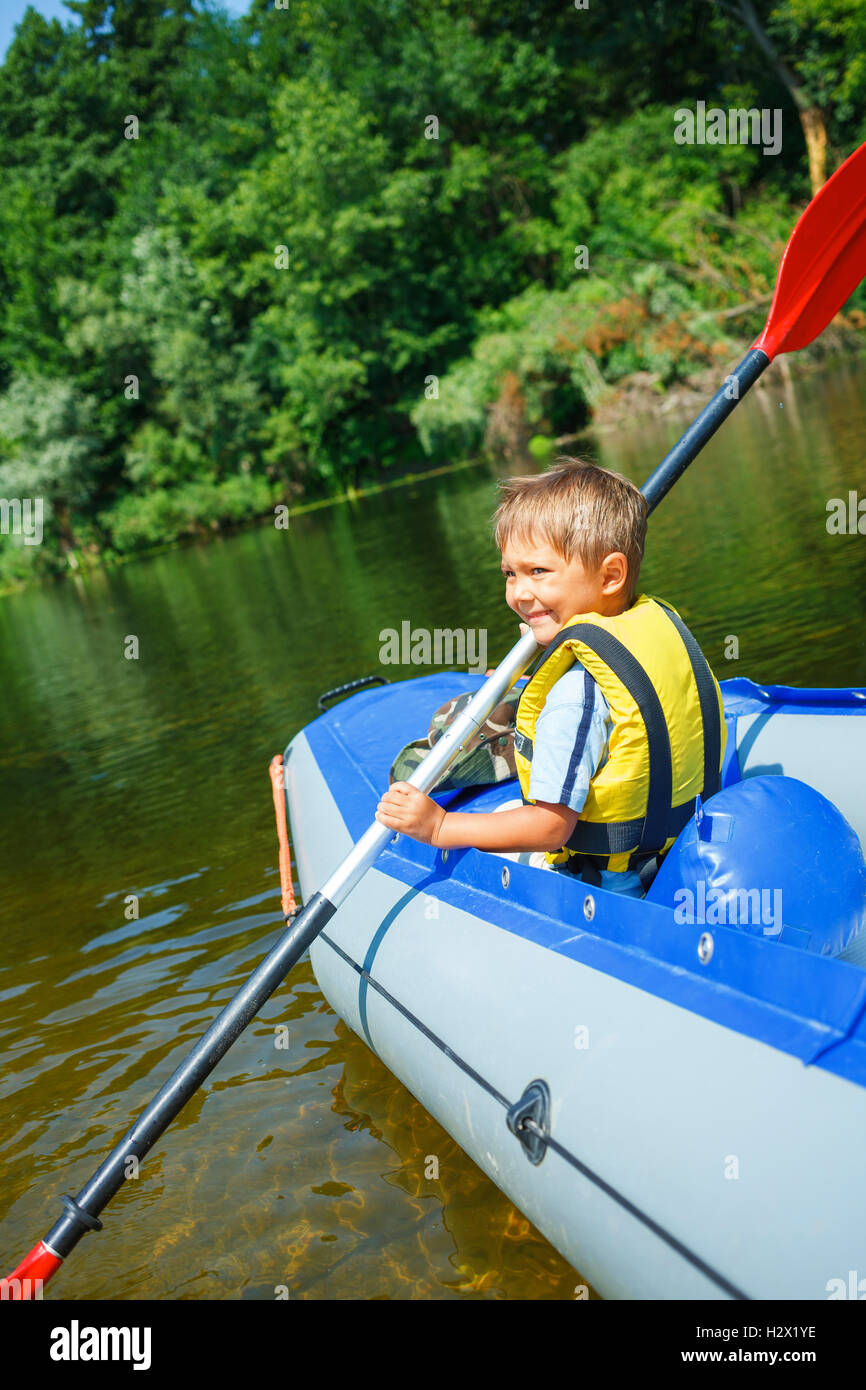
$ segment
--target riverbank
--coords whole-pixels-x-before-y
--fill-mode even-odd
[[[358,488],[350,486],[340,493],[290,504],[282,500],[276,500],[273,509],[238,522],[228,521],[209,531],[181,536],[159,544],[121,553],[111,550],[77,552],[73,550],[67,551],[67,568],[50,574],[36,575],[20,581],[0,581],[0,598],[20,592],[34,584],[44,584],[70,577],[83,578],[99,570],[114,569],[138,560],[151,558],[180,549],[210,544],[265,524],[287,530],[293,517],[360,501],[394,490],[482,465],[485,461],[482,457],[405,474]]]
[[[287,501],[285,496],[275,497],[272,508],[239,521],[228,520],[154,545],[126,551],[69,548],[65,555],[65,566],[50,573],[33,575],[22,579],[0,579],[0,599],[32,585],[69,577],[83,578],[102,569],[111,569],[178,549],[218,541],[264,524],[287,530],[293,517],[359,502],[393,491],[474,467],[524,467],[529,471],[544,466],[561,451],[594,454],[593,437],[614,435],[644,421],[670,418],[685,425],[698,414],[724,379],[724,368],[713,367],[693,372],[672,387],[660,388],[660,375],[644,371],[632,373],[609,387],[599,400],[591,421],[579,431],[552,436],[535,433],[526,425],[507,447],[453,463],[419,469],[372,481],[360,487],[351,486],[327,496]],[[835,364],[866,358],[866,335],[857,319],[866,317],[855,311],[849,316],[839,315],[822,336],[820,343],[794,358],[778,357],[751,390],[763,398],[791,389],[799,379],[832,370]]]
[[[622,428],[627,423],[646,416],[656,418],[691,414],[696,416],[723,381],[716,366],[691,373],[685,380],[660,392],[658,374],[638,372],[623,378],[612,387],[594,415],[591,428],[595,431],[608,431]],[[781,387],[789,387],[801,378],[831,369],[835,360],[866,357],[866,315],[856,315],[856,325],[840,315],[841,323],[834,321],[822,336],[822,341],[797,357],[778,356],[751,390],[756,393],[777,393]]]

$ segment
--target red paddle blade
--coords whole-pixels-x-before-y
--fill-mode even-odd
[[[771,360],[779,353],[797,350],[809,344],[829,323],[866,275],[866,144],[862,145],[845,161],[813,198],[796,224],[782,260],[767,324],[752,347],[762,349]]]
[[[9,1276],[0,1280],[0,1300],[23,1301],[41,1298],[42,1288],[64,1261],[40,1241],[29,1253]]]

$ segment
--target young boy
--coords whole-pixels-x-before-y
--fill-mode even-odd
[[[394,783],[379,803],[376,819],[392,829],[439,848],[471,847],[496,852],[543,850],[549,863],[605,888],[640,896],[640,869],[650,870],[694,813],[696,794],[705,798],[717,791],[725,736],[722,694],[694,638],[670,606],[636,592],[646,530],[646,503],[640,491],[623,476],[573,459],[562,459],[546,473],[502,482],[503,499],[494,517],[508,603],[547,651],[521,694],[516,723],[515,754],[524,806],[488,814],[449,812],[406,782]]]

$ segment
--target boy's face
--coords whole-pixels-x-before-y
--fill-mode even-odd
[[[587,570],[579,559],[566,560],[543,537],[533,536],[522,540],[511,539],[502,553],[502,570],[506,578],[506,602],[530,628],[538,644],[546,647],[574,614],[589,612],[612,615],[623,611],[627,564],[624,554],[615,553],[605,557],[597,571]]]

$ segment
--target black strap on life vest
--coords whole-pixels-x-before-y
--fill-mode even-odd
[[[673,807],[672,756],[668,729],[659,697],[647,673],[630,650],[607,630],[593,623],[579,623],[562,629],[548,647],[535,675],[563,642],[573,639],[579,640],[599,657],[622,683],[637,706],[645,726],[648,746],[649,782],[645,816],[626,821],[606,822],[577,821],[566,847],[581,854],[603,858],[630,851],[636,863],[661,850],[668,839],[675,839],[694,813],[694,799]],[[669,606],[659,603],[678,631],[686,648],[698,692],[703,731],[704,759],[703,796],[704,800],[719,788],[720,730],[717,695],[709,667],[692,634]],[[518,751],[531,760],[533,742],[522,734]]]
[[[703,786],[701,796],[704,801],[719,791],[721,783],[721,726],[716,688],[709,666],[699,645],[691,632],[676,612],[660,600],[655,600],[673,623],[686,647],[697,689],[702,722],[704,757]]]

